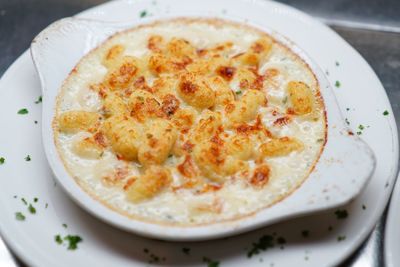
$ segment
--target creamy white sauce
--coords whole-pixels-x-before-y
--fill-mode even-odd
[[[275,44],[270,59],[258,70],[261,74],[269,68],[276,68],[281,72],[275,80],[276,87],[266,86],[268,106],[261,108],[262,122],[274,134],[281,137],[288,136],[298,138],[304,145],[305,149],[300,152],[294,152],[287,156],[264,159],[271,168],[271,176],[267,185],[260,189],[255,188],[244,181],[237,179],[226,182],[221,190],[202,194],[194,194],[189,190],[179,190],[175,192],[167,189],[149,200],[136,204],[128,201],[121,187],[109,187],[102,182],[102,178],[119,167],[128,166],[130,175],[139,175],[137,164],[118,160],[109,148],[100,159],[85,159],[76,155],[72,149],[74,141],[82,137],[85,133],[71,134],[58,133],[56,140],[59,151],[69,172],[84,189],[101,202],[128,216],[155,222],[170,222],[184,224],[210,223],[230,219],[248,214],[268,206],[285,197],[300,185],[308,175],[318,159],[325,140],[325,119],[321,105],[315,115],[319,120],[311,120],[307,117],[293,116],[293,121],[286,126],[274,126],[273,122],[285,113],[287,106],[286,84],[290,81],[302,81],[309,85],[314,91],[318,90],[318,85],[311,71],[294,55],[282,46]],[[156,34],[166,37],[182,37],[198,47],[209,47],[225,41],[233,41],[235,50],[232,54],[246,51],[251,44],[261,36],[259,32],[245,27],[238,27],[228,24],[221,28],[204,22],[184,24],[176,22],[158,24],[153,27],[144,27],[115,36],[86,56],[79,64],[76,71],[67,79],[60,94],[56,113],[60,114],[64,111],[73,110],[100,111],[102,104],[97,93],[89,89],[90,85],[101,81],[106,72],[106,68],[101,63],[104,53],[114,44],[123,44],[126,48],[126,54],[141,57],[148,54],[147,41],[150,36]],[[217,201],[221,211],[216,213],[201,211],[197,207],[207,205],[214,205]],[[183,161],[181,158],[172,157],[167,160],[166,165],[173,166]],[[180,182],[180,173],[173,169],[174,183]],[[277,115],[272,116],[272,110],[278,110]],[[249,164],[254,167],[254,161]]]

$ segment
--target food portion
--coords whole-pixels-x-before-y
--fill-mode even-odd
[[[84,57],[67,78],[60,92],[54,120],[55,142],[66,168],[84,190],[107,206],[127,216],[146,221],[187,225],[205,224],[242,217],[267,207],[284,198],[302,184],[318,161],[326,140],[326,122],[324,106],[316,79],[306,63],[286,47],[261,31],[247,26],[219,20],[179,19],[142,26],[115,35]]]

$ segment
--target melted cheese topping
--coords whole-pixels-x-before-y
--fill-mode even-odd
[[[276,203],[295,190],[307,177],[317,162],[326,140],[326,122],[323,104],[315,77],[306,64],[287,48],[264,33],[250,27],[217,20],[172,20],[136,28],[113,36],[82,59],[65,82],[59,95],[54,126],[57,147],[67,169],[80,185],[92,196],[111,208],[129,217],[152,222],[190,225],[210,223],[242,217]]]

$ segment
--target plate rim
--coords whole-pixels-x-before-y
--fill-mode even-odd
[[[399,214],[400,204],[400,172],[399,172],[391,195],[390,200],[388,207],[388,213],[386,218],[384,234],[384,240],[383,244],[384,258],[385,265],[389,267],[395,267],[396,265],[395,259],[399,259],[399,264],[400,260],[400,256],[393,256],[397,254],[394,251],[394,246],[397,242],[394,242],[398,236],[393,235],[393,229],[395,229],[397,225],[396,224],[400,218],[400,212]],[[398,241],[396,245],[400,245],[400,241]]]

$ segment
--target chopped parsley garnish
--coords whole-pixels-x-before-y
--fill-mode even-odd
[[[35,104],[38,104],[42,102],[42,96],[39,96],[37,100],[36,99]]]
[[[25,157],[25,161],[31,161],[31,159],[30,155],[28,155]]]
[[[235,94],[238,95],[242,94],[242,91],[238,90],[240,91],[236,91]]]
[[[35,120],[34,123],[37,124],[38,122],[39,121]]]
[[[68,236],[64,237],[64,240],[68,242],[68,250],[74,250],[78,248],[78,243],[84,240],[79,236],[77,235],[66,235]]]
[[[350,109],[351,108],[346,108],[346,111],[349,111]]]
[[[156,254],[150,254],[150,258],[148,262],[151,263],[156,263],[160,262],[160,257],[155,255]]]
[[[363,130],[365,129],[365,126],[360,124],[358,127],[359,131],[357,131],[357,135],[361,135]],[[369,127],[368,125],[367,127]]]
[[[36,211],[35,206],[34,208],[32,204],[29,204],[28,209],[31,214],[36,214]]]
[[[219,262],[206,257],[203,257],[203,262],[207,264],[208,267],[217,267],[219,266]]]
[[[386,109],[383,113],[384,117],[385,116],[389,115],[389,113]]]
[[[63,242],[63,241],[60,235],[56,235],[55,238],[55,242],[59,244],[62,244]]]
[[[17,112],[17,113],[21,115],[23,115],[28,114],[28,110],[25,108],[21,109]]]
[[[4,157],[0,157],[0,165],[4,164],[5,162],[5,158]]]
[[[148,11],[144,10],[140,13],[140,18],[142,18],[146,16],[147,16],[147,12]]]
[[[20,212],[16,212],[15,215],[16,220],[21,221],[23,221],[27,218]]]
[[[248,251],[247,256],[247,257],[251,258],[253,256],[258,254],[262,251],[264,251],[270,248],[273,248],[274,246],[274,237],[270,235],[263,235],[258,241],[258,242],[252,244],[252,248]]]
[[[34,200],[35,204],[36,203],[38,202],[38,198],[35,197]]]
[[[303,230],[301,233],[301,235],[305,238],[309,237],[310,231],[308,230]]]
[[[283,104],[286,104],[288,99],[288,98],[289,97],[285,96],[282,101]]]
[[[48,207],[48,203],[45,204],[45,209],[49,208]]]
[[[337,60],[335,63],[336,66],[339,66],[340,64]]]
[[[337,210],[336,209],[335,214],[338,220],[339,219],[344,219],[348,217],[348,213],[347,210]]]
[[[348,119],[349,118],[345,118],[345,121],[347,125],[350,125],[350,123]]]
[[[321,138],[316,140],[318,141],[316,142],[320,142],[319,143],[324,141],[325,140]]]
[[[338,236],[337,239],[338,242],[342,241],[346,239],[346,236]]]
[[[69,227],[68,226],[68,225],[64,223],[61,225],[65,228]]]
[[[26,200],[23,198],[21,198],[21,201],[25,204],[23,205],[27,205],[28,204]]]
[[[186,247],[184,247],[183,249],[182,247],[182,252],[187,255],[191,255],[190,254],[191,249]]]
[[[149,257],[148,263],[157,263],[161,261],[166,261],[166,258],[164,257],[160,258],[160,257],[152,253],[150,253],[149,249],[145,248],[144,247],[143,251],[146,255],[147,253]]]
[[[339,88],[341,85],[342,84],[338,81],[335,82],[335,87]]]

